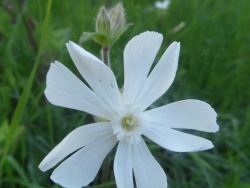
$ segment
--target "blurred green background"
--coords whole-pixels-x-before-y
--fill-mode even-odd
[[[164,150],[152,142],[148,143],[150,149],[165,171],[168,177],[169,188],[250,188],[250,61],[250,0],[172,0],[169,6],[166,10],[157,9],[154,5],[155,1],[149,0],[124,0],[123,4],[126,10],[127,21],[134,24],[121,37],[111,49],[111,63],[121,87],[123,76],[122,64],[123,60],[123,50],[127,42],[134,36],[146,30],[158,31],[164,35],[164,41],[157,58],[159,58],[170,43],[174,41],[181,41],[181,51],[176,79],[167,93],[153,105],[157,106],[188,98],[198,99],[208,102],[218,113],[219,132],[212,134],[193,132],[213,141],[215,148],[211,150],[195,153],[176,153]],[[56,60],[60,61],[79,76],[66,50],[65,43],[70,40],[78,42],[82,31],[94,31],[94,22],[100,6],[104,4],[108,7],[114,6],[118,1],[111,0],[107,1],[79,0],[62,1],[54,0],[50,9],[50,0],[1,0],[0,9],[0,155],[0,187],[6,188],[27,187],[35,188],[44,187],[59,187],[50,181],[49,177],[52,171],[44,173],[38,169],[38,165],[46,154],[72,130],[79,126],[93,121],[92,117],[85,113],[53,106],[46,99],[43,93],[45,88],[46,76],[50,62]],[[115,187],[113,171],[111,163],[109,181],[101,184],[99,175],[89,187]],[[100,46],[89,40],[83,47],[100,58]]]

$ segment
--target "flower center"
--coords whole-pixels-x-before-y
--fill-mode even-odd
[[[141,135],[145,129],[145,127],[142,122],[139,114],[137,114],[130,112],[124,112],[119,118],[119,116],[112,121],[113,125],[113,132],[119,141],[127,141],[131,143],[136,142],[140,140]]]
[[[127,116],[126,116],[121,119],[121,123],[122,127],[125,131],[131,132],[132,131],[137,127],[139,126],[138,123],[138,122],[137,118],[131,115]]]

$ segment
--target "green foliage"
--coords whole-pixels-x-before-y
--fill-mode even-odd
[[[250,91],[249,87],[250,73],[250,36],[249,32],[250,4],[248,0],[211,0],[203,1],[191,0],[187,1],[179,0],[173,0],[167,10],[157,10],[151,0],[137,0],[127,1],[123,0],[123,4],[126,11],[126,19],[133,24],[120,38],[110,50],[111,63],[117,77],[120,86],[122,86],[123,78],[122,54],[125,44],[135,35],[147,30],[158,31],[164,35],[163,45],[157,57],[159,58],[168,45],[175,40],[181,42],[181,52],[178,71],[174,83],[166,94],[154,104],[156,106],[183,99],[194,98],[206,101],[214,107],[218,113],[219,132],[215,134],[194,133],[212,140],[215,146],[213,150],[195,153],[176,153],[164,150],[153,143],[149,141],[149,147],[167,174],[170,188],[204,187],[235,188],[250,188],[250,152],[249,148],[250,138]],[[0,158],[1,166],[0,187],[38,187],[59,187],[49,180],[51,171],[44,173],[40,171],[37,166],[46,154],[72,130],[81,125],[94,121],[90,115],[76,111],[52,106],[45,98],[43,93],[46,81],[46,75],[50,62],[57,60],[61,61],[78,75],[64,44],[70,40],[77,42],[84,31],[94,31],[95,26],[94,19],[104,1],[53,1],[51,10],[48,5],[51,1],[28,0],[26,1],[2,1],[0,8],[0,131]],[[85,49],[100,57],[100,47],[91,41],[82,44]],[[98,176],[91,187],[114,187],[114,179],[112,174],[108,182],[101,184]],[[107,0],[104,6],[109,7],[116,5],[117,1]]]

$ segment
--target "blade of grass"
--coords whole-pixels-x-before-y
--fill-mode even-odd
[[[27,103],[31,90],[34,80],[35,76],[40,60],[41,51],[43,47],[47,29],[48,29],[49,20],[51,11],[52,4],[52,0],[48,0],[46,10],[45,17],[42,29],[42,33],[40,38],[38,52],[35,61],[34,66],[31,72],[28,80],[23,91],[12,118],[9,134],[8,133],[7,139],[4,146],[3,151],[2,157],[0,163],[0,180],[2,176],[2,168],[4,163],[6,159],[7,154],[13,139],[15,132]]]
[[[6,161],[13,167],[13,170],[14,168],[23,181],[27,182],[29,181],[28,178],[25,173],[21,166],[19,165],[18,161],[11,156],[7,156],[9,157],[6,157]]]

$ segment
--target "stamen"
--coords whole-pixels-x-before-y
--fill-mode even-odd
[[[138,124],[138,120],[133,116],[126,116],[122,118],[121,123],[123,129],[129,132],[134,130],[135,128],[139,126]]]

